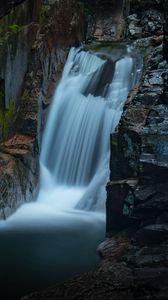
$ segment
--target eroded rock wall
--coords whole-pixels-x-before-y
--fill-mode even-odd
[[[5,16],[0,19],[0,42],[1,44],[0,59],[0,138],[1,142],[0,147],[0,154],[1,158],[0,163],[0,217],[5,218],[21,203],[29,199],[32,194],[37,181],[38,167],[37,156],[38,158],[38,144],[36,140],[37,134],[37,126],[38,102],[39,92],[33,93],[29,99],[26,113],[24,118],[20,124],[21,129],[27,127],[23,135],[17,128],[18,117],[24,112],[20,108],[23,104],[25,92],[25,79],[26,74],[29,70],[29,63],[31,48],[37,37],[39,27],[41,3],[39,0],[31,1],[28,0],[15,7],[10,6],[10,14],[5,10]],[[25,124],[28,117],[30,121],[28,126]],[[33,127],[33,130],[29,129]]]
[[[128,299],[157,299],[166,298],[165,288],[168,283],[165,277],[168,271],[166,259],[161,259],[167,254],[168,234],[168,204],[167,206],[168,192],[167,186],[168,180],[168,135],[167,120],[168,116],[167,105],[167,87],[168,65],[165,59],[165,55],[166,39],[163,35],[163,25],[164,13],[161,6],[157,7],[157,3],[148,3],[152,6],[147,10],[143,11],[146,5],[143,6],[143,1],[134,1],[136,5],[131,8],[134,13],[128,17],[128,28],[131,29],[128,33],[128,38],[134,39],[136,44],[143,48],[143,44],[147,51],[145,55],[144,64],[144,72],[140,84],[129,94],[122,118],[116,132],[111,137],[111,153],[110,168],[111,170],[110,181],[107,186],[107,236],[112,238],[107,240],[100,250],[103,257],[111,259],[116,241],[120,237],[122,241],[119,241],[119,250],[121,244],[125,244],[125,238],[128,238],[129,242],[119,260],[117,265],[122,264],[130,270],[134,285],[130,285],[131,293]],[[164,1],[158,5],[165,5]],[[114,261],[118,260],[116,254]],[[140,14],[144,17],[140,19]],[[146,15],[151,18],[146,19]]]
[[[128,32],[128,38],[135,39],[135,44],[142,48],[145,47],[144,72],[140,84],[131,91],[125,106],[123,115],[119,125],[115,133],[111,138],[111,154],[110,167],[111,173],[110,178],[111,182],[107,186],[107,205],[108,217],[110,209],[120,212],[120,218],[123,223],[119,229],[126,227],[126,219],[128,222],[127,226],[133,222],[132,224],[146,224],[156,223],[157,221],[152,212],[150,221],[150,213],[152,210],[152,202],[150,197],[151,208],[148,206],[148,213],[141,208],[145,204],[139,200],[138,191],[146,197],[143,201],[147,201],[149,195],[144,193],[148,190],[153,190],[154,195],[158,194],[157,184],[162,186],[162,195],[166,198],[166,188],[168,171],[168,167],[167,163],[168,159],[166,147],[167,142],[167,86],[168,64],[164,59],[163,44],[163,36],[159,34],[163,32],[163,23],[164,14],[160,7],[157,12],[157,3],[153,3],[149,10],[143,11],[143,2],[136,1],[131,10],[135,10],[137,4],[142,6],[140,12],[143,17],[141,20],[142,36],[137,40],[137,36],[132,34],[132,32]],[[118,224],[115,225],[115,217],[110,216],[107,221],[107,231],[113,230],[117,229]],[[131,23],[137,24],[137,19],[139,15],[139,12],[128,17],[128,28]],[[117,194],[121,199],[122,203],[117,201]],[[116,196],[116,200],[113,201],[113,190]],[[150,15],[150,20],[146,21],[146,15]],[[141,212],[140,216],[137,213],[137,206]],[[163,212],[158,209],[157,216]],[[152,30],[149,25],[150,21],[153,25]],[[156,21],[156,15],[160,17]],[[153,28],[156,28],[154,33]]]

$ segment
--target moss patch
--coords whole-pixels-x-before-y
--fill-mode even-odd
[[[3,139],[6,138],[9,132],[10,127],[13,115],[14,109],[14,104],[13,99],[14,98],[10,97],[9,102],[9,106],[8,110],[3,111],[5,110],[0,109],[0,128],[1,136]]]

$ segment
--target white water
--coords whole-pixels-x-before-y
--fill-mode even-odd
[[[105,200],[105,186],[108,176],[109,146],[109,137],[111,132],[113,132],[120,119],[124,102],[130,88],[130,76],[133,65],[133,59],[128,55],[116,62],[114,76],[112,83],[104,87],[102,94],[106,94],[106,96],[95,96],[92,94],[87,94],[87,87],[94,92],[96,79],[100,78],[107,61],[87,52],[81,51],[73,48],[70,52],[63,74],[62,79],[54,97],[44,136],[42,148],[41,159],[42,168],[39,201],[46,202],[45,190],[52,192],[47,202],[54,207],[58,206],[63,209],[71,208],[86,209],[92,211],[103,211]],[[90,83],[93,82],[93,89]],[[49,190],[46,185],[50,186]]]
[[[60,270],[68,276],[73,273],[87,269],[87,265],[95,264],[96,246],[100,241],[104,234],[105,185],[108,179],[109,171],[109,137],[117,125],[121,116],[124,103],[128,93],[133,84],[133,79],[134,60],[127,51],[121,59],[112,65],[111,70],[114,74],[113,79],[110,83],[103,81],[101,88],[101,94],[97,95],[97,89],[100,88],[102,77],[107,66],[107,60],[91,53],[72,48],[69,54],[62,78],[54,96],[44,134],[40,162],[41,167],[39,195],[36,201],[22,206],[11,216],[5,221],[1,221],[0,234],[4,233],[16,237],[16,242],[18,238],[16,232],[21,232],[22,239],[30,232],[36,233],[39,241],[39,230],[42,237],[45,230],[51,238],[46,253],[53,251],[52,258],[52,265],[58,270],[58,275],[52,278],[58,278]],[[38,251],[38,256],[43,263],[50,260],[51,253],[46,257],[43,250],[44,244]],[[0,257],[5,261],[4,253],[0,253]],[[53,249],[51,245],[53,238],[55,243]],[[26,251],[23,244],[21,250]],[[40,270],[45,270],[44,264]],[[70,272],[67,268],[74,268]],[[31,252],[35,266],[34,256]],[[73,254],[78,255],[78,260]],[[92,263],[89,261],[92,256]],[[71,265],[73,260],[73,267]]]

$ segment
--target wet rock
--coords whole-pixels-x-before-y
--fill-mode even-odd
[[[142,27],[138,26],[140,27],[133,25],[135,24],[131,22],[129,25],[129,32],[131,37],[134,38],[140,37],[142,33]]]
[[[166,72],[167,74],[168,65],[165,59],[164,61],[163,61],[158,64],[158,68],[160,69],[164,69]],[[162,76],[163,78],[163,73]],[[165,77],[165,74],[164,75]]]
[[[163,40],[163,35],[158,36],[154,37],[151,39],[152,43],[153,46],[157,46],[161,44],[162,44]]]
[[[151,37],[149,37],[143,38],[141,37],[137,39],[133,42],[133,45],[137,46],[135,47],[140,47],[140,49],[145,49],[146,47],[146,49],[151,46]]]
[[[99,245],[97,250],[102,259],[108,259],[116,261],[116,260],[121,258],[121,256],[123,256],[129,246],[129,239],[125,237],[122,237],[118,238],[113,238],[107,239]]]
[[[161,89],[163,90],[162,88],[164,83],[163,80],[163,76],[162,78],[163,72],[164,71],[159,71],[159,69],[156,73],[156,71],[151,71],[144,77],[144,81],[142,87],[141,86],[141,91],[146,93],[147,92],[152,92],[161,91]]]
[[[152,185],[151,186],[147,185],[146,186],[144,185],[145,186],[137,185],[139,186],[135,189],[134,194],[136,198],[136,201],[140,201],[139,202],[148,200],[149,199],[156,194],[156,187]]]
[[[145,34],[149,35],[158,35],[163,32],[163,14],[153,9],[152,9],[145,11],[142,15],[142,19],[141,23],[145,30]]]
[[[142,27],[140,25],[140,19],[139,19],[137,14],[132,14],[134,15],[130,15],[127,17],[128,25],[129,33],[131,38],[136,38],[141,36],[142,31]]]
[[[111,137],[111,149],[110,170],[111,170],[110,177],[111,181],[114,180],[120,180],[125,178],[129,178],[137,176],[139,171],[139,159],[141,144],[141,140],[139,134],[134,131],[129,129],[124,130],[124,127],[123,129],[118,135],[118,136],[113,135],[113,137]]]
[[[115,231],[121,230],[124,228],[132,227],[135,228],[139,225],[139,220],[135,217],[131,217],[134,204],[134,197],[132,188],[137,184],[137,181],[132,179],[132,180],[127,179],[129,180],[121,181],[115,181],[108,183],[107,188],[106,214],[106,232],[108,236],[112,235],[114,230]]]
[[[168,264],[167,255],[168,230],[167,226],[168,222],[168,193],[167,189],[168,167],[168,157],[167,153],[168,135],[168,121],[167,117],[168,113],[167,108],[168,98],[167,85],[168,81],[167,68],[167,63],[163,55],[162,36],[163,26],[163,13],[156,10],[158,3],[142,1],[136,1],[137,9],[132,11],[137,14],[127,18],[128,26],[137,26],[143,28],[141,36],[148,37],[144,39],[144,44],[150,47],[150,55],[147,51],[148,59],[140,85],[140,87],[137,92],[131,99],[131,96],[126,104],[122,119],[116,132],[111,139],[111,180],[125,180],[131,177],[138,180],[136,185],[131,188],[134,200],[131,212],[131,218],[137,218],[139,221],[139,226],[136,233],[132,234],[133,244],[130,243],[126,251],[120,258],[133,270],[135,287],[134,292],[134,299],[167,299],[167,279],[163,278],[167,275],[167,268]],[[123,206],[127,197],[122,191],[121,186],[116,193],[115,191],[113,199],[113,186],[108,192],[108,199],[113,204],[108,204],[110,208],[114,209],[113,205],[117,202],[117,193],[118,193],[119,201]],[[143,48],[143,39],[133,43]],[[105,248],[105,254],[110,255],[110,243]],[[163,0],[158,5],[164,5]],[[110,225],[115,229],[115,223]],[[118,219],[118,221],[122,223],[122,219]],[[118,232],[120,238],[122,233]],[[118,225],[118,230],[122,229]],[[129,32],[129,38],[132,34]],[[113,250],[113,241],[111,248]],[[145,10],[147,5],[148,11]]]
[[[158,100],[158,94],[155,92],[147,92],[143,93],[137,93],[139,94],[135,96],[132,102],[134,103],[132,104],[136,104],[137,103],[144,106],[145,107],[150,107],[157,104]]]
[[[150,8],[150,9],[145,10],[143,6],[140,5],[143,5],[139,3],[139,10],[137,7],[137,13],[135,13],[127,17],[128,27],[128,36],[131,38],[138,38],[150,36],[155,35],[159,36],[163,34],[163,22],[164,18],[163,17],[163,13],[159,12],[154,8],[152,8],[153,4],[153,2]],[[156,45],[162,43],[158,40],[160,39],[156,39],[152,42]]]
[[[138,24],[140,21],[139,17],[138,19],[138,14],[131,14],[133,15],[129,15],[127,18],[128,22],[135,22],[133,23]]]

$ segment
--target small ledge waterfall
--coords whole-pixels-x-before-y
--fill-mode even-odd
[[[105,185],[108,179],[109,143],[109,137],[111,132],[113,132],[121,116],[123,105],[130,89],[134,82],[130,79],[136,77],[131,75],[134,70],[134,63],[133,59],[128,53],[115,63],[110,62],[106,59],[89,52],[86,52],[79,49],[72,48],[69,55],[60,84],[55,94],[49,116],[43,140],[41,159],[41,184],[40,188],[39,201],[46,201],[46,196],[42,195],[45,190],[50,190],[49,193],[56,196],[53,205],[59,205],[62,209],[73,208],[94,211],[103,211],[105,203]],[[69,195],[73,189],[72,198]]]
[[[55,93],[49,114],[43,138],[42,149],[40,160],[41,169],[39,195],[36,201],[22,206],[11,216],[5,221],[0,221],[0,238],[1,242],[0,253],[0,259],[1,271],[0,280],[7,299],[16,299],[21,295],[30,291],[64,279],[77,273],[89,270],[94,267],[98,260],[96,253],[96,247],[104,237],[105,213],[105,185],[108,179],[109,171],[109,137],[119,122],[122,112],[123,106],[129,91],[139,79],[141,71],[138,60],[132,53],[131,49],[127,47],[118,52],[114,49],[102,49],[96,52],[73,48],[70,51],[63,73],[62,78]],[[12,286],[9,292],[7,286]]]

